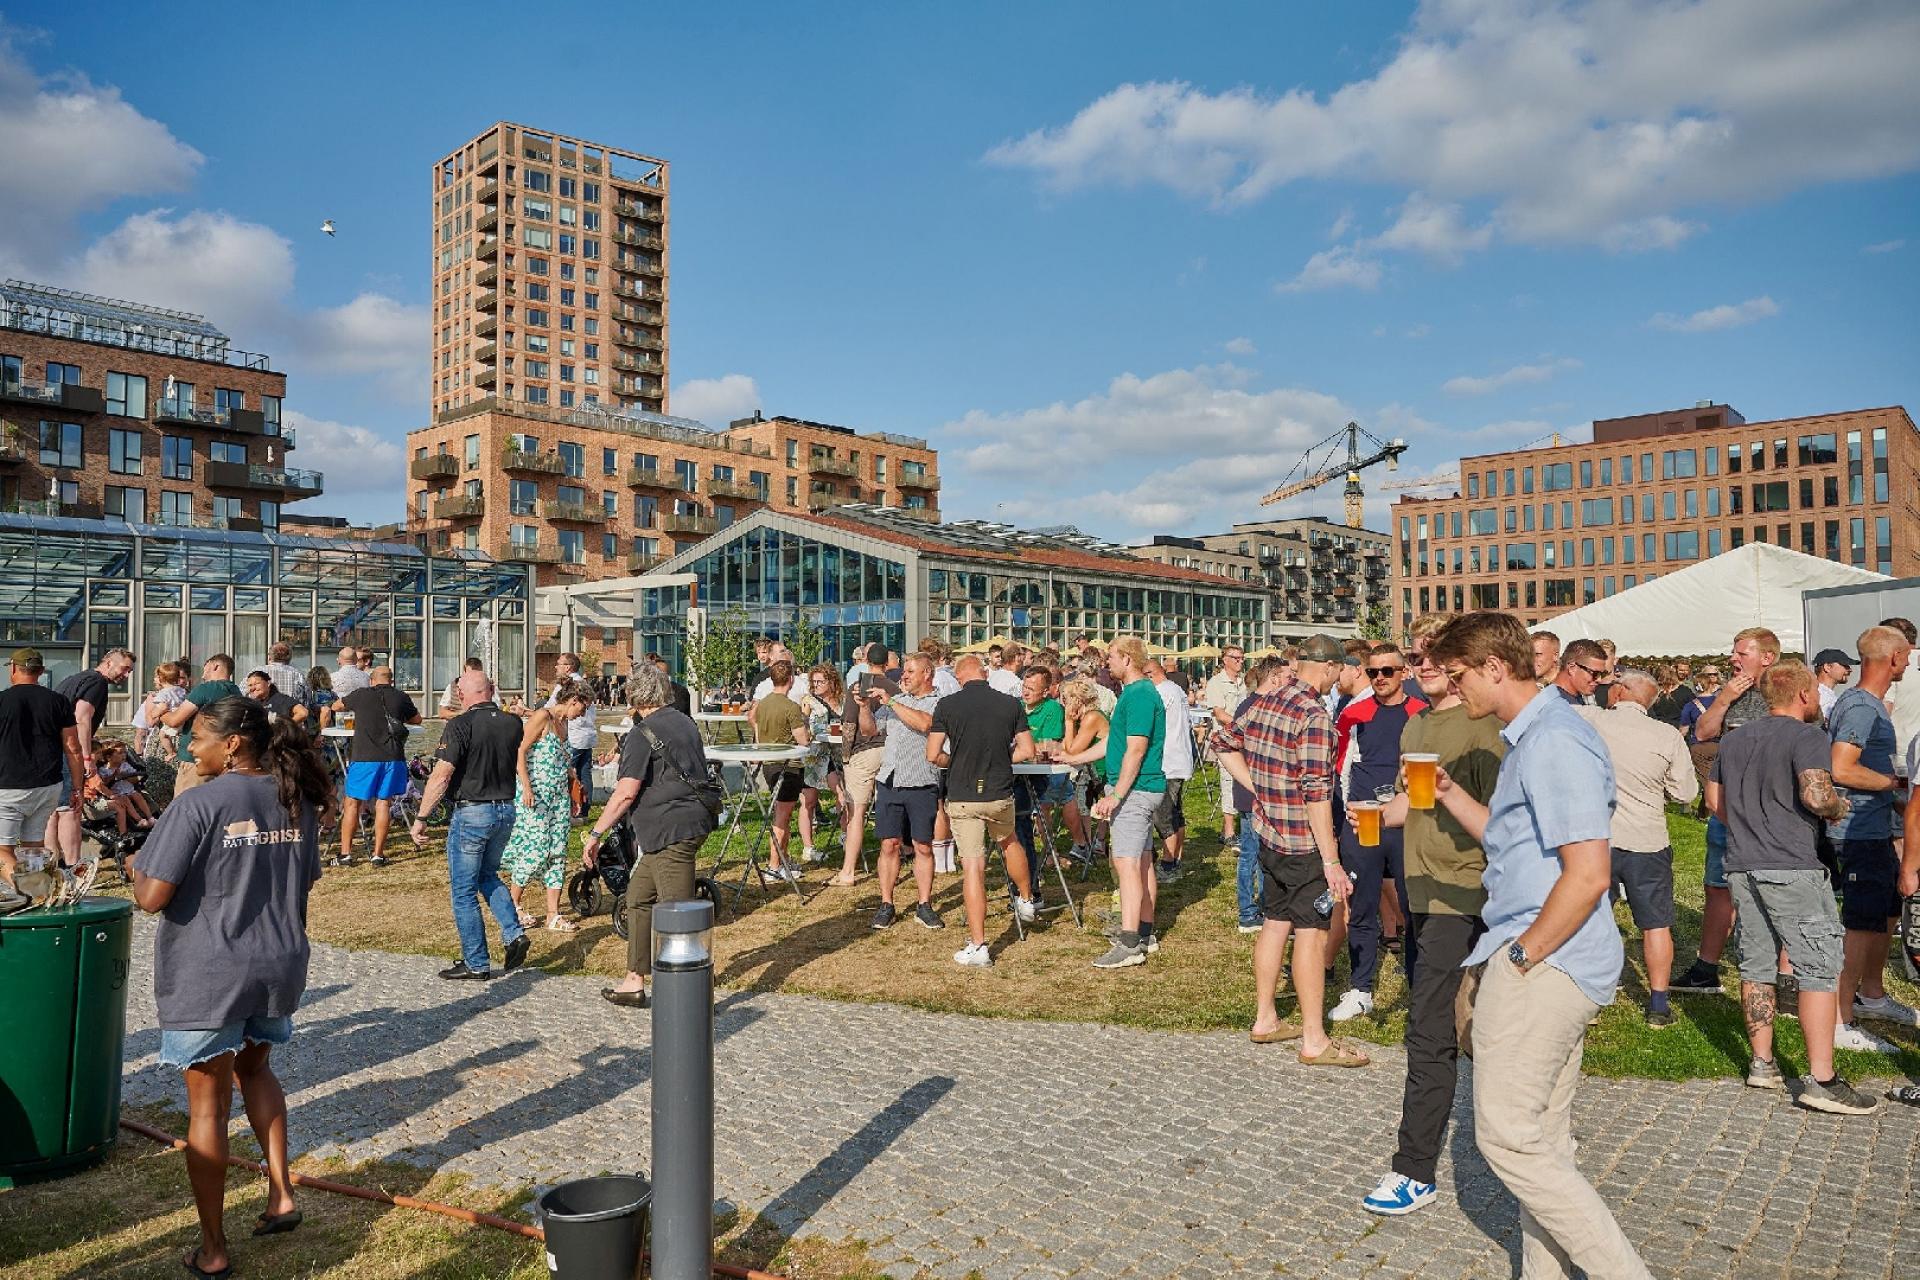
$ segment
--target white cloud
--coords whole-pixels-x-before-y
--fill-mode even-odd
[[[1457,376],[1444,383],[1442,390],[1453,395],[1483,395],[1512,386],[1546,382],[1560,372],[1580,368],[1580,362],[1569,357],[1535,363],[1519,365],[1488,376]]]
[[[1779,314],[1780,307],[1768,296],[1761,296],[1736,304],[1727,304],[1705,309],[1683,316],[1663,312],[1652,316],[1648,322],[1651,327],[1674,332],[1688,333],[1709,332],[1742,326]]]
[[[1799,0],[1610,0],[1426,0],[1393,55],[1376,73],[1321,96],[1300,87],[1273,94],[1240,87],[1215,94],[1181,82],[1123,84],[1086,106],[1067,123],[1004,142],[987,153],[989,163],[1032,170],[1054,188],[1156,185],[1224,206],[1247,204],[1296,181],[1333,180],[1391,184],[1443,203],[1482,202],[1499,237],[1534,243],[1585,242],[1625,249],[1669,247],[1699,229],[1685,212],[1723,203],[1762,200],[1814,185],[1903,174],[1920,165],[1920,78],[1911,75],[1911,49],[1920,46],[1920,8],[1898,0],[1852,0],[1811,6]]]
[[[205,157],[123,100],[114,88],[97,86],[76,73],[41,78],[18,52],[7,29],[0,24],[0,155],[5,155],[10,180],[0,183],[0,268],[30,275],[41,272],[72,243],[74,218],[127,196],[177,192],[190,186]]]
[[[670,408],[675,415],[693,418],[716,428],[724,428],[730,420],[750,416],[761,407],[761,396],[754,379],[744,374],[731,373],[715,379],[693,379],[679,385],[671,390]]]
[[[404,492],[406,477],[403,445],[366,428],[313,417],[290,409],[285,413],[285,423],[297,431],[297,444],[290,457],[293,465],[325,473],[329,498],[348,499],[370,494],[388,495]]]
[[[1882,254],[1896,252],[1904,248],[1906,244],[1906,239],[1894,239],[1865,246],[1861,252],[1869,254]]]
[[[1490,223],[1470,227],[1460,205],[1436,202],[1416,191],[1404,204],[1395,223],[1384,233],[1366,242],[1369,247],[1418,252],[1448,265],[1457,263],[1466,252],[1483,249],[1491,242],[1494,230]]]
[[[1312,255],[1295,278],[1275,285],[1276,292],[1287,293],[1304,292],[1346,287],[1370,290],[1377,288],[1382,275],[1382,266],[1377,260],[1364,256],[1348,246],[1338,246]]]
[[[382,294],[363,292],[343,306],[322,309],[300,318],[302,352],[317,372],[353,375],[376,374],[397,394],[418,394],[421,370],[429,367],[431,344],[431,308],[405,304]]]
[[[1224,344],[1224,349],[1228,354],[1246,356],[1256,354],[1257,346],[1249,337],[1235,337]]]
[[[76,286],[85,291],[141,303],[202,313],[246,347],[248,331],[277,322],[293,281],[295,268],[291,246],[285,238],[265,226],[242,221],[222,212],[192,211],[178,216],[169,208],[133,215],[85,249],[71,270]]]
[[[1336,242],[1342,240],[1353,225],[1353,217],[1351,209],[1344,209],[1337,217],[1327,233],[1327,239]]]

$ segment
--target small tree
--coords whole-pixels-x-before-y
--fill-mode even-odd
[[[1380,642],[1391,639],[1391,635],[1388,605],[1384,602],[1375,602],[1368,605],[1360,625],[1359,632],[1360,638]]]
[[[751,668],[752,652],[744,609],[735,606],[723,611],[709,614],[703,632],[688,637],[686,648],[686,664],[695,687],[701,691],[730,688],[739,685]]]
[[[797,672],[805,672],[820,662],[824,652],[826,639],[823,628],[819,624],[817,612],[804,608],[796,610],[796,617],[786,640]]]

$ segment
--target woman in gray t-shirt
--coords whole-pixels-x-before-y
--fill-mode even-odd
[[[286,719],[271,724],[262,705],[230,696],[198,710],[188,748],[202,782],[169,804],[133,864],[135,901],[161,918],[154,942],[154,985],[163,1064],[184,1069],[190,1114],[187,1155],[202,1241],[182,1262],[194,1275],[225,1275],[230,1263],[223,1214],[229,1111],[236,1081],[265,1157],[271,1194],[252,1234],[277,1234],[300,1225],[289,1176],[286,1097],[268,1062],[272,1046],[291,1039],[291,1016],[305,989],[309,956],[306,928],[308,892],[321,874],[317,830],[333,804],[331,779],[303,728]]]

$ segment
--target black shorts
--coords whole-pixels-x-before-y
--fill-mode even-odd
[[[1897,888],[1898,864],[1890,837],[1867,839],[1843,839],[1837,842],[1837,858],[1841,872],[1841,921],[1847,931],[1887,933],[1889,917],[1899,914],[1901,906]]]
[[[1674,922],[1672,852],[1670,847],[1655,852],[1645,853],[1614,848],[1611,857],[1612,902],[1625,900],[1629,906],[1634,925],[1642,931],[1671,928]]]
[[[1184,814],[1183,791],[1186,780],[1169,778],[1166,782],[1166,789],[1161,800],[1152,817],[1152,828],[1157,838],[1166,839],[1172,834],[1185,831],[1186,821]]]
[[[799,800],[803,790],[803,774],[782,765],[765,765],[763,775],[775,803],[793,803]]]
[[[1261,874],[1260,908],[1264,920],[1288,923],[1301,928],[1327,929],[1330,918],[1318,910],[1314,902],[1329,890],[1320,859],[1314,855],[1283,856],[1272,851],[1263,844],[1259,856]]]
[[[894,788],[883,781],[878,784],[874,815],[876,837],[881,840],[908,840],[914,844],[931,844],[939,803],[935,786]]]

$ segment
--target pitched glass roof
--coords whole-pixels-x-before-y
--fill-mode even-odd
[[[126,347],[263,369],[269,367],[268,357],[231,350],[228,337],[199,314],[77,292],[10,278],[0,285],[0,327]]]

